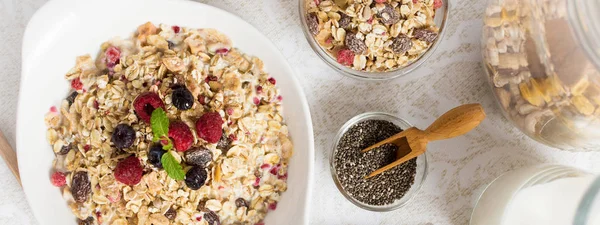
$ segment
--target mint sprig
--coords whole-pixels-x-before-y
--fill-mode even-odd
[[[182,180],[185,178],[185,174],[181,165],[169,151],[162,156],[161,161],[163,167],[167,172],[169,177],[176,180]]]
[[[169,120],[165,112],[162,108],[157,108],[152,112],[151,119],[151,126],[153,133],[153,141],[157,141],[163,138],[163,137],[167,137],[168,139]]]
[[[170,151],[173,149],[173,144],[171,140],[168,136],[169,124],[169,120],[167,116],[165,111],[161,108],[157,108],[152,112],[151,119],[151,126],[153,134],[153,141],[155,142],[160,141],[163,145],[163,149],[167,151],[161,158],[161,162],[163,166],[169,177],[176,180],[183,180],[185,177],[185,173],[181,165],[175,158]],[[165,141],[168,144],[164,144]]]

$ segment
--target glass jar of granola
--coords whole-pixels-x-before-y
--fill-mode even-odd
[[[383,80],[395,78],[405,75],[417,68],[430,57],[443,38],[449,7],[449,0],[299,0],[299,11],[300,19],[304,33],[311,48],[330,66],[344,75],[359,79],[372,80]]]
[[[494,93],[503,110],[505,116],[526,134],[538,141],[554,147],[570,150],[591,150],[600,148],[600,13],[600,2],[589,0],[576,1],[562,0],[489,0],[485,14],[482,40],[483,60],[485,69]]]

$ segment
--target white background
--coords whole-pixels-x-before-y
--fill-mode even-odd
[[[297,0],[202,0],[201,2],[216,6],[238,15],[252,24],[273,41],[294,68],[306,94],[311,110],[315,132],[316,165],[310,216],[310,224],[407,224],[412,225],[467,224],[472,209],[481,190],[497,176],[512,169],[543,163],[557,163],[574,166],[600,174],[600,152],[576,153],[553,149],[534,142],[512,126],[501,114],[494,100],[482,70],[479,44],[485,0],[453,0],[447,31],[442,44],[431,58],[423,66],[408,77],[397,79],[390,82],[365,82],[344,77],[328,67],[309,47],[300,28]],[[337,190],[331,179],[328,161],[333,136],[345,121],[361,112],[380,111],[394,114],[407,120],[422,129],[448,109],[463,103],[481,103],[489,116],[479,128],[463,137],[431,144],[429,150],[429,174],[418,196],[406,207],[389,213],[376,213],[365,211],[349,203]],[[19,89],[21,41],[27,21],[46,0],[0,0],[0,128],[11,145],[15,147],[15,123],[17,98]],[[36,224],[20,187],[5,164],[0,159],[0,224]],[[47,221],[53,218],[39,218]]]

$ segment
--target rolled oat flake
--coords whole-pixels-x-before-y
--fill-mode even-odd
[[[378,206],[391,204],[395,201],[402,198],[411,187],[414,182],[416,171],[416,159],[410,160],[400,165],[369,179],[363,178],[375,170],[396,160],[396,146],[391,144],[387,144],[363,154],[361,150],[402,131],[402,129],[391,122],[382,120],[365,120],[349,128],[347,132],[343,134],[334,152],[334,166],[338,180],[345,191],[351,196],[357,200],[365,204]]]

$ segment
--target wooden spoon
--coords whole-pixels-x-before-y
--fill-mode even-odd
[[[15,152],[8,143],[4,136],[2,132],[0,130],[0,154],[6,163],[9,168],[15,176],[15,177],[19,183],[20,184],[21,184],[20,175],[19,176],[18,165],[17,160]]]
[[[414,127],[405,130],[367,148],[361,151],[364,153],[388,143],[395,144],[398,148],[396,155],[396,161],[377,170],[365,177],[367,178],[372,177],[401,164],[422,154],[426,151],[426,147],[429,141],[433,141],[447,139],[459,136],[465,134],[479,125],[486,117],[484,110],[480,104],[466,104],[455,108],[445,113],[436,120],[424,131]]]

